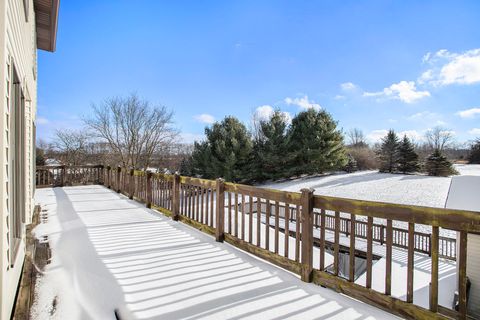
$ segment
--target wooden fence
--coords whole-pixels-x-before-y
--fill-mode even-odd
[[[372,202],[314,195],[313,190],[305,189],[300,193],[267,189],[225,182],[221,179],[209,180],[137,171],[121,168],[95,166],[101,176],[99,180],[88,178],[73,181],[95,181],[155,208],[174,219],[186,223],[215,236],[217,241],[225,241],[300,275],[302,280],[328,287],[404,317],[419,319],[467,318],[467,280],[466,275],[467,255],[467,233],[480,233],[480,214],[475,212]],[[438,305],[439,261],[441,257],[457,260],[459,310],[449,309]],[[414,251],[430,256],[431,278],[428,309],[413,304],[414,286]],[[405,284],[406,299],[392,297],[392,247],[399,247],[406,251],[407,279]],[[384,289],[381,293],[372,289],[372,268],[374,256],[374,242],[384,247],[386,264]],[[42,186],[75,184],[67,180],[69,168],[63,168],[63,181],[58,185],[58,168],[48,169],[41,167],[37,173],[37,185]],[[357,254],[356,239],[366,242],[366,285],[355,284],[355,258]],[[339,239],[342,233],[348,241],[349,262],[346,279],[339,276],[341,250],[346,250]],[[440,227],[460,232],[457,258],[454,239],[440,237]],[[327,244],[326,232],[334,235],[330,245],[333,249],[333,265],[327,266],[325,260]],[[431,234],[415,232],[415,224],[431,226]],[[393,227],[393,221],[407,223],[408,229]],[[374,223],[374,219],[385,220],[385,224]],[[45,174],[54,178],[42,180]],[[85,169],[85,174],[93,174]]]

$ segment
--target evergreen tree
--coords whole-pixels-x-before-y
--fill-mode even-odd
[[[344,169],[347,173],[351,173],[357,171],[358,169],[357,162],[353,156],[349,154],[347,157],[347,163],[344,168]]]
[[[323,110],[318,111],[312,108],[308,110],[301,112],[293,119],[289,135],[289,149],[291,153],[289,156],[291,173],[296,175],[303,174],[311,174],[320,173],[341,168],[346,164],[346,157],[342,134],[337,128],[337,124],[332,118],[330,114]]]
[[[258,137],[255,142],[254,150],[255,172],[255,179],[259,180],[278,179],[286,176],[286,171],[288,156],[288,142],[287,131],[288,125],[287,120],[284,114],[277,110],[273,114],[269,120],[260,121],[259,128]]]
[[[418,171],[419,167],[418,158],[418,154],[414,151],[414,146],[405,134],[398,147],[398,170],[403,173],[413,172]]]
[[[428,156],[425,166],[426,171],[428,175],[433,176],[448,176],[458,174],[458,173],[455,169],[450,161],[443,155],[439,149],[435,149],[433,153]]]
[[[210,145],[205,141],[201,142],[195,142],[193,151],[191,156],[190,165],[189,171],[192,176],[198,176],[209,179],[213,179],[217,177],[215,177],[215,172],[212,171],[211,164],[211,157],[212,157]]]
[[[468,159],[470,164],[480,164],[480,139],[477,139],[472,145]]]
[[[252,141],[244,125],[237,119],[233,117],[226,117],[222,122],[213,124],[213,126],[205,129],[206,141],[201,143],[195,143],[194,150],[192,155],[193,173],[202,177],[211,179],[221,177],[228,181],[237,181],[246,180],[250,175],[250,171],[249,161],[251,160],[252,148]]]
[[[382,139],[381,147],[377,152],[378,157],[380,162],[380,172],[387,172],[391,173],[395,171],[397,167],[399,154],[398,150],[399,144],[399,140],[396,134],[393,130],[389,130],[388,134]]]
[[[183,176],[192,176],[193,174],[192,156],[186,156],[181,160],[179,168],[179,173]]]

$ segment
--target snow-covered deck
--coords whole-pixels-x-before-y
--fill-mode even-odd
[[[36,200],[48,214],[48,221],[39,225],[35,231],[36,237],[48,236],[52,250],[52,262],[37,284],[36,297],[32,312],[33,319],[114,319],[114,309],[119,308],[126,319],[194,319],[207,318],[230,319],[248,318],[255,319],[389,319],[395,317],[378,309],[327,289],[300,281],[297,276],[245,253],[225,243],[216,243],[213,238],[183,224],[172,220],[100,185],[36,190]]]

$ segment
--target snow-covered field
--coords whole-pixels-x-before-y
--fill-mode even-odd
[[[380,173],[377,171],[362,171],[348,174],[344,173],[292,180],[284,182],[269,183],[261,186],[269,188],[289,191],[299,191],[303,188],[311,188],[315,189],[315,194],[355,199],[424,206],[435,207],[445,207],[445,205],[451,181],[451,177],[434,177],[418,175],[411,175]],[[463,175],[480,175],[480,165],[455,165],[456,169]]]

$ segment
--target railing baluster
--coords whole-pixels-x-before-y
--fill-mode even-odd
[[[337,211],[335,211],[335,223],[334,244],[334,273],[337,277],[339,273],[339,255],[340,229],[340,213]]]
[[[211,192],[212,190],[210,197],[210,226],[212,226],[213,228],[214,222],[214,193],[218,192],[212,186]]]
[[[232,203],[231,192],[228,192],[228,233],[231,234],[232,234]]]
[[[393,235],[392,224],[392,220],[388,219],[387,221],[386,238],[386,257],[385,290],[385,294],[387,295],[391,295],[391,286],[392,264],[392,245]]]
[[[261,245],[261,216],[262,212],[261,207],[261,198],[257,197],[257,210],[256,214],[257,218],[256,233],[256,242],[258,247],[262,246]]]
[[[236,192],[234,193],[235,199],[234,201],[235,205],[235,219],[234,223],[235,227],[235,237],[238,237],[239,226],[238,221],[238,193]]]
[[[249,243],[253,244],[253,198],[252,194],[249,194],[249,226],[248,230],[249,238]]]
[[[242,214],[241,221],[241,238],[242,240],[246,240],[246,236],[245,227],[246,222],[245,219],[246,219],[245,214],[246,216],[245,207],[245,198],[246,200],[245,194],[242,193],[241,196],[241,210]]]
[[[355,234],[356,218],[354,214],[351,214],[350,217],[351,217],[350,224],[350,238],[349,259],[349,281],[354,283],[355,279],[355,243],[356,239]]]
[[[414,270],[414,230],[415,226],[414,223],[410,222],[408,224],[408,248],[407,271],[407,292],[406,301],[410,303],[414,302],[413,301],[413,284],[414,278],[413,280]]]
[[[297,205],[296,209],[295,220],[295,261],[299,262],[300,260],[300,228],[301,224],[300,217],[299,208]]]
[[[320,231],[320,271],[324,271],[325,267],[325,228],[326,230],[325,222],[326,224],[325,210],[321,208],[321,219],[320,224],[321,222]]]
[[[439,226],[432,226],[431,242],[430,246],[431,250],[431,277],[430,294],[429,307],[432,312],[438,312],[438,275],[439,249]]]
[[[373,221],[373,217],[369,216],[368,215],[367,222],[367,260],[366,281],[366,288],[371,288],[372,280],[372,270],[373,250],[373,237],[372,233]]]
[[[288,258],[289,258],[289,233],[290,233],[289,229],[290,209],[290,205],[287,203],[285,203],[284,218],[284,228],[285,232],[283,233],[285,234],[284,241],[284,256]]]
[[[279,251],[279,218],[280,213],[279,208],[279,202],[277,201],[275,201],[275,247],[274,251],[277,255]]]
[[[265,249],[268,250],[269,250],[270,232],[270,219],[271,209],[270,200],[268,199],[266,199],[266,204],[265,223]]]

